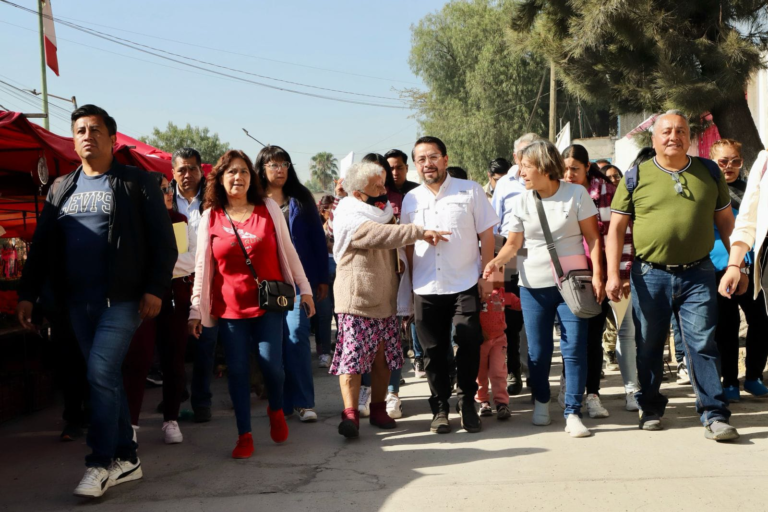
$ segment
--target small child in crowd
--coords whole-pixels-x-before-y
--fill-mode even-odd
[[[477,380],[478,390],[475,400],[480,403],[480,416],[493,416],[493,410],[490,404],[489,389],[489,379],[497,414],[497,420],[505,420],[510,417],[509,400],[506,383],[507,371],[506,357],[507,347],[507,341],[505,333],[506,326],[504,308],[509,307],[514,310],[521,311],[520,299],[513,293],[505,292],[504,287],[495,287],[489,299],[483,303],[483,308],[480,317],[484,340],[481,346],[480,363]]]

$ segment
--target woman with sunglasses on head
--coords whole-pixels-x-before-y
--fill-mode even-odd
[[[710,256],[717,272],[718,282],[733,266],[733,274],[739,271],[739,289],[729,297],[718,294],[718,323],[715,336],[721,361],[722,387],[729,402],[738,402],[740,398],[740,387],[738,377],[740,314],[739,307],[743,310],[748,324],[746,344],[746,375],[744,383],[744,390],[756,397],[768,397],[768,389],[762,382],[762,372],[768,358],[768,339],[764,336],[768,328],[768,320],[763,292],[759,290],[755,294],[755,286],[750,277],[754,271],[755,254],[750,250],[738,264],[729,265],[729,255],[716,228],[715,233],[715,244]],[[743,163],[740,143],[731,139],[721,139],[714,143],[710,150],[710,157],[718,164],[728,185],[734,216],[738,217],[747,188],[747,183],[739,177]],[[732,237],[731,242],[736,243]]]
[[[265,194],[279,205],[284,216],[295,248],[318,303],[324,301],[328,294],[329,272],[326,237],[322,222],[312,194],[299,180],[289,155],[282,147],[270,145],[260,151],[255,162],[255,169],[265,189]],[[283,354],[285,373],[285,384],[283,400],[283,411],[286,417],[297,412],[300,422],[317,422],[311,360],[310,329],[310,313],[301,308],[297,300],[294,308],[286,313],[283,335]]]

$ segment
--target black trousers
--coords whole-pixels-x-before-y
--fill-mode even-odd
[[[479,317],[480,303],[477,285],[463,292],[444,295],[415,295],[415,322],[418,338],[423,349],[425,370],[431,393],[429,401],[433,414],[440,412],[448,412],[451,393],[451,384],[448,351],[452,350],[451,341],[452,326],[456,326],[454,340],[458,348],[456,355],[457,379],[457,395],[464,404],[474,406],[474,397],[478,389],[477,380],[480,357],[480,348],[483,338]]]
[[[509,308],[505,308],[505,320],[507,326],[505,332],[507,340],[507,364],[508,374],[521,375],[520,348],[520,334],[524,326],[522,311],[515,311]],[[513,293],[519,297],[519,275],[515,273],[510,281],[505,281],[505,291],[509,293]]]
[[[607,316],[613,313],[607,299],[602,303],[602,312],[589,320],[588,329],[587,354],[587,371],[586,390],[587,394],[599,394],[600,386],[600,378],[602,370],[603,358],[603,351],[602,340]]]
[[[89,388],[86,376],[86,364],[67,314],[53,311],[44,312],[50,323],[53,344],[56,355],[56,371],[62,390],[64,401],[64,409],[62,417],[66,423],[81,427],[87,426],[89,419]]]
[[[757,299],[753,301],[754,287],[752,276],[750,275],[748,291],[742,295],[728,299],[718,294],[718,323],[715,336],[720,356],[720,363],[723,386],[739,386],[738,375],[739,341],[740,316],[739,307],[744,311],[748,326],[746,345],[746,380],[761,379],[768,355],[768,339],[765,335],[768,331],[768,319],[763,292],[760,292]],[[717,272],[718,283],[725,272]]]

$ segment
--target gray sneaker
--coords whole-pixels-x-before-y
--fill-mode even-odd
[[[651,431],[658,431],[663,429],[660,416],[653,414],[645,414],[640,410],[640,419],[639,426],[642,430]]]
[[[723,421],[716,421],[705,427],[705,438],[718,441],[728,441],[737,439],[741,436],[734,427]]]

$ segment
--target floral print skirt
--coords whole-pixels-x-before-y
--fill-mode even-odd
[[[370,318],[349,314],[338,314],[338,337],[334,357],[329,371],[331,375],[358,374],[369,373],[380,345],[384,344],[385,359],[390,371],[403,367],[404,359],[401,344],[399,323],[397,315],[387,318]]]

